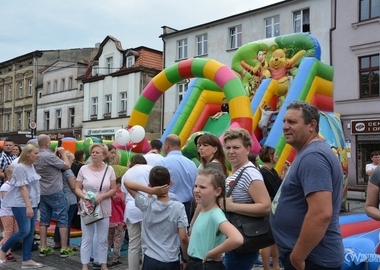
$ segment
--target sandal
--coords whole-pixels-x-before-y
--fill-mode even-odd
[[[5,265],[7,261],[6,259],[2,260],[1,258],[0,260],[0,266],[5,266]]]
[[[6,261],[9,262],[15,262],[16,260],[16,259],[13,255],[12,253],[8,253],[7,255],[6,253]]]

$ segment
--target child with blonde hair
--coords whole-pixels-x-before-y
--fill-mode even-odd
[[[3,238],[0,243],[1,247],[9,238],[12,234],[18,231],[18,226],[16,220],[10,207],[6,207],[2,205],[0,211],[0,213],[1,221],[4,227],[4,233]],[[8,165],[5,169],[4,173],[5,175],[6,182],[2,185],[0,189],[1,195],[1,201],[3,201],[3,199],[6,195],[10,188],[10,180],[11,182],[14,167],[10,165]],[[16,260],[12,253],[10,248],[6,253],[6,259],[8,262],[12,262],[16,261]]]

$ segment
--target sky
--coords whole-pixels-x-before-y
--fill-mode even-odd
[[[0,63],[36,50],[51,50],[94,47],[96,43],[102,42],[109,34],[120,41],[124,49],[142,46],[162,50],[162,41],[159,37],[162,33],[162,26],[167,26],[180,30],[272,4],[281,1],[277,0],[244,0],[240,1],[232,0],[192,0],[188,1],[180,0],[63,0],[1,0],[0,18],[2,22],[0,28]]]

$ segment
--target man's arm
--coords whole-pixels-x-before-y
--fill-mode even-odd
[[[371,182],[368,182],[367,193],[367,197],[365,207],[365,213],[370,217],[376,220],[380,221],[379,199],[379,193],[380,189],[379,186],[378,186]]]
[[[311,193],[306,196],[306,200],[308,205],[308,210],[306,214],[304,219],[299,237],[291,253],[290,258],[291,262],[296,269],[304,269],[304,262],[307,257],[310,253],[315,247],[321,241],[325,234],[330,223],[333,211],[332,202],[332,192],[328,191],[320,191]]]

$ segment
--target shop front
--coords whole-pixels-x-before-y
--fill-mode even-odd
[[[117,130],[121,129],[123,127],[121,126],[116,126],[112,127],[96,128],[92,128],[84,129],[83,132],[84,137],[96,137],[103,140],[114,140],[114,136]]]

